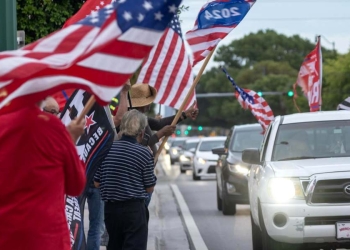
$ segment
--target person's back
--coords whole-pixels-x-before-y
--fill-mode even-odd
[[[37,107],[29,107],[10,114],[0,116],[0,225],[0,249],[23,250],[37,249],[63,250],[70,249],[69,235],[65,212],[64,194],[78,196],[84,188],[85,182],[84,167],[77,156],[76,149],[69,134],[61,121],[52,115],[41,112]]]

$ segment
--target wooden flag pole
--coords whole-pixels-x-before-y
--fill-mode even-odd
[[[85,116],[90,110],[92,108],[96,101],[94,95],[92,95],[86,104],[79,116],[78,115],[77,122],[78,124],[83,120]]]
[[[176,125],[181,115],[184,108],[192,94],[202,75],[205,69],[215,50],[215,47],[208,55],[205,60],[201,68],[192,85],[184,100],[179,109],[171,125]],[[168,136],[165,136],[154,158],[155,165],[161,152],[164,147],[165,143],[167,142]]]

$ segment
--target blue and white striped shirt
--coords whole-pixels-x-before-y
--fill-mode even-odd
[[[124,134],[120,140],[114,141],[109,152],[94,176],[94,180],[100,183],[100,188],[101,196],[103,201],[124,201],[132,199],[146,199],[146,191],[145,189],[156,185],[156,177],[154,174],[154,159],[148,148],[139,144],[134,137],[126,136]]]

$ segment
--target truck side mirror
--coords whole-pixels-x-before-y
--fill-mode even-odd
[[[259,165],[261,164],[260,159],[260,153],[259,149],[253,148],[249,148],[244,150],[243,149],[242,157],[242,161],[249,164]]]

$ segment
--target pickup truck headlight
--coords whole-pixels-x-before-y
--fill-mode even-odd
[[[178,154],[178,150],[175,148],[173,148],[172,151],[173,155],[177,155]]]
[[[304,196],[300,181],[296,178],[274,178],[269,181],[268,187],[269,189],[269,193],[272,197],[272,198],[278,202],[281,202],[286,201],[290,199],[304,199]]]
[[[230,172],[234,173],[238,173],[243,175],[247,175],[249,172],[248,168],[242,166],[238,164],[234,165],[235,164],[228,164],[228,169],[229,167]]]

